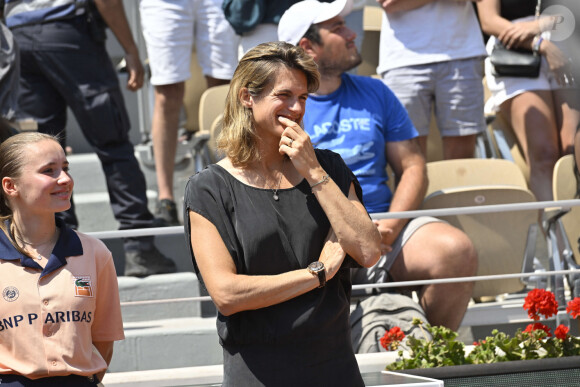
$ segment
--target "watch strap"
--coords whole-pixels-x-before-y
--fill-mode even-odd
[[[319,281],[319,285],[318,288],[321,288],[325,286],[326,282],[326,273],[324,267],[323,269],[319,271],[316,273],[318,277]]]
[[[313,262],[308,266],[308,270],[311,274],[315,274],[319,280],[319,284],[318,288],[321,288],[325,286],[326,282],[326,274],[324,265],[320,262]]]

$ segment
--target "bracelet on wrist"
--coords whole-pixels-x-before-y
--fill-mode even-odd
[[[537,54],[538,53],[539,53],[540,46],[542,42],[545,39],[540,35],[536,35],[532,43],[532,51]]]
[[[322,179],[319,181],[310,186],[311,189],[317,186],[325,183],[330,180],[330,176],[327,174],[325,175],[324,175]]]

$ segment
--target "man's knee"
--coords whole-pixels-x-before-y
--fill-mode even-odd
[[[471,276],[476,274],[478,263],[477,252],[472,242],[466,234],[458,230],[454,234],[452,238],[447,238],[446,241],[448,245],[444,250],[448,256],[441,260],[446,263],[446,271],[453,274],[455,276]]]
[[[173,104],[177,103],[178,107],[182,102],[184,97],[185,89],[185,85],[183,81],[179,83],[170,84],[164,85],[159,85],[155,86],[155,97],[158,102],[164,104]]]

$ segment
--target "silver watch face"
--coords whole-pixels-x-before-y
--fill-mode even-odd
[[[318,272],[324,270],[324,265],[323,263],[319,261],[316,261],[309,264],[309,269],[314,272]]]

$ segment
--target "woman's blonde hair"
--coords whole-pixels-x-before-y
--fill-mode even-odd
[[[221,131],[217,139],[218,150],[224,153],[234,165],[244,166],[251,162],[259,160],[260,156],[256,144],[257,136],[252,117],[252,110],[244,106],[240,100],[240,93],[243,88],[247,88],[250,95],[256,97],[273,82],[278,71],[282,66],[302,71],[306,76],[308,93],[318,90],[320,77],[315,61],[302,48],[283,42],[270,42],[261,44],[253,48],[242,57],[234,73],[227,96]]]
[[[59,142],[58,138],[51,135],[35,132],[23,132],[10,137],[0,144],[0,183],[5,177],[16,178],[20,177],[27,158],[26,149],[29,145],[42,141],[49,140]],[[0,190],[0,228],[8,235],[10,235],[9,230],[6,229],[5,221],[12,217],[12,211],[5,193],[3,187]]]

